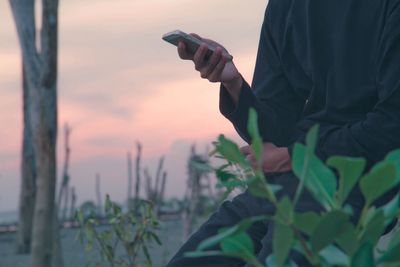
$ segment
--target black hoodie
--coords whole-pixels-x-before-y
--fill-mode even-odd
[[[366,158],[370,166],[383,158],[389,151],[400,147],[400,0],[269,0],[262,28],[255,70],[252,85],[244,82],[239,99],[239,103],[235,107],[225,87],[221,86],[220,97],[220,109],[223,115],[231,121],[243,139],[250,142],[246,127],[249,107],[255,107],[259,115],[259,127],[264,141],[273,143],[279,146],[291,147],[295,142],[303,142],[306,133],[312,125],[319,123],[320,129],[316,154],[324,160],[331,155],[342,155]]]

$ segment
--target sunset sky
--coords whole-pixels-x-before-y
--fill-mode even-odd
[[[149,166],[151,172],[155,172],[155,164],[161,155],[166,155],[166,168],[168,172],[167,196],[182,196],[185,188],[186,172],[186,163],[191,144],[196,143],[198,152],[205,151],[207,145],[221,133],[239,140],[230,123],[220,115],[218,108],[218,85],[202,80],[191,62],[180,61],[174,47],[161,40],[162,34],[177,29],[197,33],[222,43],[234,57],[234,61],[243,76],[250,82],[252,77],[260,29],[266,4],[264,0],[239,1],[222,0],[60,0],[59,49],[59,135],[58,149],[59,173],[63,156],[63,123],[68,122],[71,126],[71,184],[76,187],[79,202],[94,199],[94,188],[95,174],[100,173],[102,180],[102,194],[109,193],[114,200],[123,201],[127,195],[126,153],[130,150],[135,154],[135,144],[138,139],[143,145],[143,166]],[[14,24],[8,1],[2,0],[0,4],[0,205],[0,211],[15,210],[18,204],[20,178],[19,172],[22,131],[21,57]]]

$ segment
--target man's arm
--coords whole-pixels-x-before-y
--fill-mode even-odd
[[[220,109],[223,115],[231,121],[243,139],[250,142],[247,130],[248,111],[251,107],[257,110],[259,121],[259,128],[264,141],[272,143],[278,146],[283,147],[290,145],[293,141],[295,125],[300,118],[304,105],[306,97],[297,95],[294,89],[289,83],[286,78],[279,58],[279,54],[274,44],[270,29],[270,19],[269,8],[267,7],[261,34],[253,82],[251,87],[242,77],[231,60],[230,62],[223,54],[224,48],[219,44],[212,40],[206,39],[195,34],[191,34],[204,42],[194,54],[190,54],[185,48],[185,44],[181,42],[178,46],[178,53],[181,59],[194,61],[195,68],[200,74],[202,78],[207,79],[211,82],[221,82],[220,99]],[[207,61],[205,57],[208,44],[217,47],[215,51]]]
[[[238,85],[234,86],[222,83],[220,91],[220,110],[222,114],[232,122],[240,136],[249,143],[251,141],[247,132],[247,126],[248,112],[250,107],[255,108],[258,114],[260,132],[265,142],[271,142],[279,146],[287,146],[293,142],[293,137],[295,126],[301,115],[304,105],[306,97],[298,95],[288,81],[284,73],[279,57],[279,53],[276,48],[270,29],[270,18],[269,9],[267,8],[261,32],[256,65],[252,85],[252,87],[243,79],[238,90]]]

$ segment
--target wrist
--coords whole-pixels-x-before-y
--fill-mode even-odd
[[[239,102],[239,98],[243,84],[243,79],[241,75],[239,73],[238,76],[236,78],[229,82],[222,82],[223,85],[226,89],[231,97],[235,106],[237,106],[238,102]]]
[[[231,92],[239,92],[241,88],[243,83],[243,79],[239,72],[238,74],[235,78],[228,82],[222,82],[222,83],[227,90]]]

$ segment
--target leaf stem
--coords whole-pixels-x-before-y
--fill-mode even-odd
[[[305,255],[308,261],[313,265],[317,267],[319,267],[321,266],[318,260],[316,260],[313,253],[307,245],[307,244],[305,240],[301,234],[298,229],[296,229],[293,225],[289,225],[292,229],[295,235],[299,241],[305,253]]]

